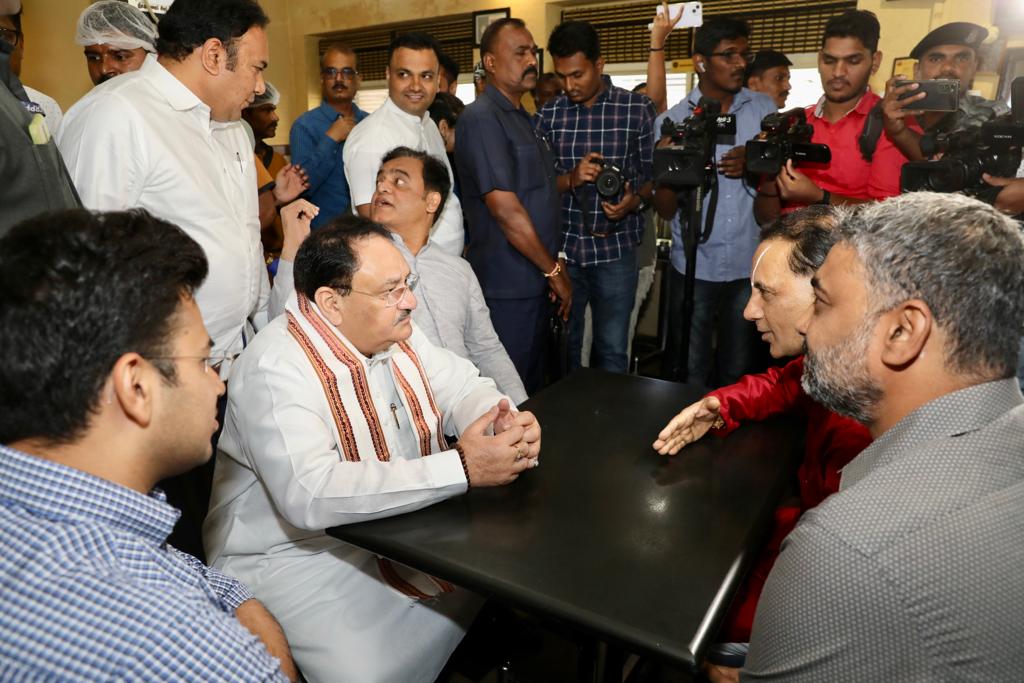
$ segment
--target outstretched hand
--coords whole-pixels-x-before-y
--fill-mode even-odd
[[[669,422],[661,431],[653,444],[653,448],[661,455],[675,455],[683,447],[698,440],[705,435],[708,430],[718,425],[721,421],[720,412],[721,405],[719,399],[713,396],[708,396],[692,404],[684,409]]]

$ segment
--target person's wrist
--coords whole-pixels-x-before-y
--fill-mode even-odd
[[[457,442],[453,446],[453,448],[457,453],[460,459],[461,465],[463,469],[467,484],[467,488],[472,487],[472,484],[467,463],[465,452],[461,444]]]

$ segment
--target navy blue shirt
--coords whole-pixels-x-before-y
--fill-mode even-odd
[[[599,151],[606,162],[618,166],[634,192],[651,179],[653,149],[656,141],[653,124],[656,114],[653,104],[647,97],[613,86],[610,77],[603,75],[603,87],[592,106],[572,102],[563,94],[553,99],[538,113],[537,124],[540,131],[551,143],[557,155],[556,170],[560,173],[569,173],[586,154]],[[617,260],[632,252],[641,239],[644,223],[643,213],[630,213],[618,222],[610,222],[600,205],[606,198],[599,196],[593,183],[588,183],[562,196],[562,215],[564,230],[564,247],[568,262],[585,267]],[[608,200],[615,203],[621,200],[621,194]],[[596,237],[591,233],[595,230],[608,236]],[[581,213],[581,201],[586,214]]]
[[[308,175],[310,186],[304,195],[308,200],[319,207],[320,211],[311,225],[316,228],[333,218],[348,212],[351,204],[348,184],[345,176],[342,151],[345,142],[336,142],[325,133],[341,114],[330,105],[324,101],[320,106],[301,115],[294,123],[290,132],[290,143],[292,162],[301,166]],[[369,115],[353,103],[352,107],[357,123]]]
[[[557,253],[561,237],[559,196],[557,191],[554,154],[547,142],[534,131],[530,116],[521,106],[516,107],[492,85],[488,85],[483,95],[466,107],[457,124],[455,157],[462,189],[463,212],[467,218],[469,239],[466,256],[477,275],[485,297],[502,299],[535,297],[546,293],[548,286],[542,272],[508,242],[501,228],[486,206],[483,196],[494,190],[514,192],[528,214],[539,238],[553,258]]]

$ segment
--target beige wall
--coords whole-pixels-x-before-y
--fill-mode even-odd
[[[283,94],[279,110],[282,121],[276,142],[286,142],[291,121],[319,99],[316,59],[317,36],[324,33],[385,23],[412,21],[426,15],[434,17],[509,6],[513,15],[526,21],[539,45],[546,45],[546,38],[557,22],[562,3],[552,0],[341,0],[260,0],[271,19],[268,29],[271,63],[266,75]],[[23,0],[26,47],[23,72],[25,82],[55,98],[65,110],[91,88],[81,50],[73,41],[76,19],[89,0]],[[881,48],[884,57],[882,69],[872,84],[880,93],[894,57],[907,55],[915,43],[930,29],[949,21],[968,20],[988,26],[991,22],[994,0],[859,0],[858,7],[876,12],[882,24]]]

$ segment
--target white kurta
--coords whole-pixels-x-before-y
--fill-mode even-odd
[[[356,125],[346,140],[343,151],[345,175],[349,185],[353,213],[359,205],[369,204],[376,189],[376,179],[383,157],[394,148],[401,146],[428,153],[444,163],[454,187],[454,176],[445,149],[444,142],[436,125],[427,112],[419,117],[404,112],[388,97],[379,108]],[[462,207],[454,192],[450,190],[441,215],[432,230],[431,240],[437,247],[454,256],[461,256],[465,245]]]
[[[466,481],[458,454],[451,449],[421,458],[407,406],[391,411],[395,398],[388,351],[367,359],[341,338],[362,363],[391,458],[387,463],[365,453],[357,463],[345,460],[334,434],[332,412],[317,375],[301,347],[288,331],[288,318],[282,315],[260,332],[234,365],[224,430],[220,440],[211,507],[203,532],[211,564],[246,583],[282,624],[302,672],[310,681],[434,681],[478,606],[478,598],[460,589],[428,602],[411,599],[382,581],[376,556],[326,535],[324,528],[408,512],[466,491]],[[444,432],[458,434],[504,396],[466,360],[432,345],[415,326],[410,342],[423,367],[444,421]]]
[[[291,281],[271,295],[260,239],[256,173],[251,146],[240,122],[213,122],[209,107],[150,55],[138,71],[124,74],[93,88],[66,113],[57,136],[57,144],[86,209],[117,211],[140,206],[160,218],[176,224],[200,244],[209,261],[209,275],[195,295],[207,329],[215,343],[213,355],[231,355],[241,351],[248,321],[258,329],[282,309]]]

